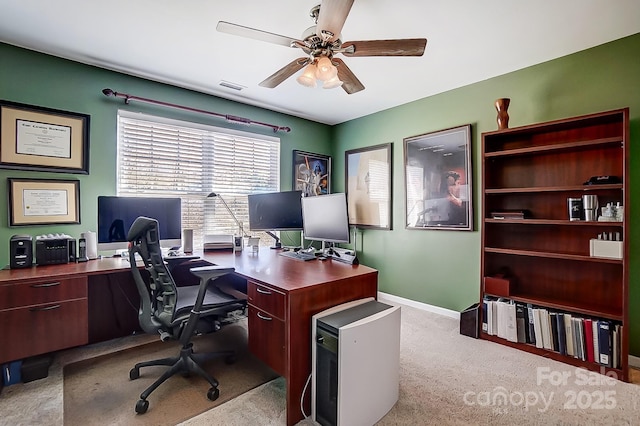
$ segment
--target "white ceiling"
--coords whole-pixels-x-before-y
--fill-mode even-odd
[[[108,0],[0,0],[0,41],[56,56],[182,87],[332,125],[533,65],[640,32],[640,1],[631,0],[356,0],[343,28],[343,41],[425,37],[428,41],[424,57],[341,57],[365,86],[365,90],[348,96],[342,89],[310,89],[297,84],[294,75],[274,89],[257,86],[261,81],[294,59],[305,55],[301,50],[218,32],[215,25],[222,20],[294,38],[301,38],[303,31],[314,23],[308,13],[320,0]],[[240,92],[219,86],[222,80],[246,87]],[[149,93],[129,93],[136,96],[151,97]]]

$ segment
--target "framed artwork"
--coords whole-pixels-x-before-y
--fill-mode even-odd
[[[349,216],[349,223],[357,227],[366,228],[392,229],[392,187],[391,183],[392,143],[378,145],[354,150],[345,151],[345,182]]]
[[[23,170],[58,172],[84,174],[89,174],[89,128],[90,116],[88,115],[4,101],[0,101],[0,168]]]
[[[473,230],[472,176],[470,139],[471,135],[471,124],[415,136],[404,139],[405,195],[406,229],[416,229]]]
[[[293,190],[301,190],[304,196],[314,196],[328,194],[330,193],[331,173],[331,157],[329,156],[294,150],[293,153]]]
[[[9,212],[9,226],[36,225],[61,224],[80,224],[80,205],[79,180],[28,179],[8,178]]]

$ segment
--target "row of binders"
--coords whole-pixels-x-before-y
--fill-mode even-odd
[[[494,335],[512,342],[532,344],[539,348],[545,349],[582,360],[614,368],[620,368],[620,346],[622,327],[620,323],[611,320],[590,318],[571,313],[550,310],[544,307],[517,302],[504,298],[491,298],[487,297],[483,299],[482,310],[482,331],[490,335]]]

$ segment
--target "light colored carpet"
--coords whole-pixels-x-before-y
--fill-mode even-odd
[[[217,333],[194,338],[194,349],[196,353],[220,350],[235,350],[238,358],[234,364],[227,365],[224,358],[212,359],[203,365],[204,369],[219,381],[220,396],[215,402],[207,399],[207,392],[210,387],[209,383],[196,374],[186,377],[180,374],[172,376],[149,396],[149,409],[145,415],[135,415],[134,408],[141,392],[154,382],[169,367],[161,366],[144,367],[140,369],[140,377],[133,381],[129,379],[129,370],[138,362],[176,356],[179,352],[179,343],[157,341],[118,352],[69,364],[64,367],[64,424],[69,426],[99,424],[153,425],[174,424],[197,415],[275,378],[277,374],[248,352],[246,327],[239,324],[225,326]]]
[[[581,370],[571,366],[501,345],[460,335],[458,320],[402,305],[400,396],[396,405],[378,424],[379,426],[406,425],[640,425],[640,387]],[[219,425],[261,425],[278,426],[284,424],[283,380],[277,379],[183,423],[190,426]],[[298,426],[317,424],[310,419],[305,419]]]

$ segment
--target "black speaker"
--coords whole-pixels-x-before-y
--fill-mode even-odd
[[[9,247],[10,263],[10,267],[11,269],[32,267],[33,263],[33,246],[32,237],[29,235],[13,235],[10,239]]]

